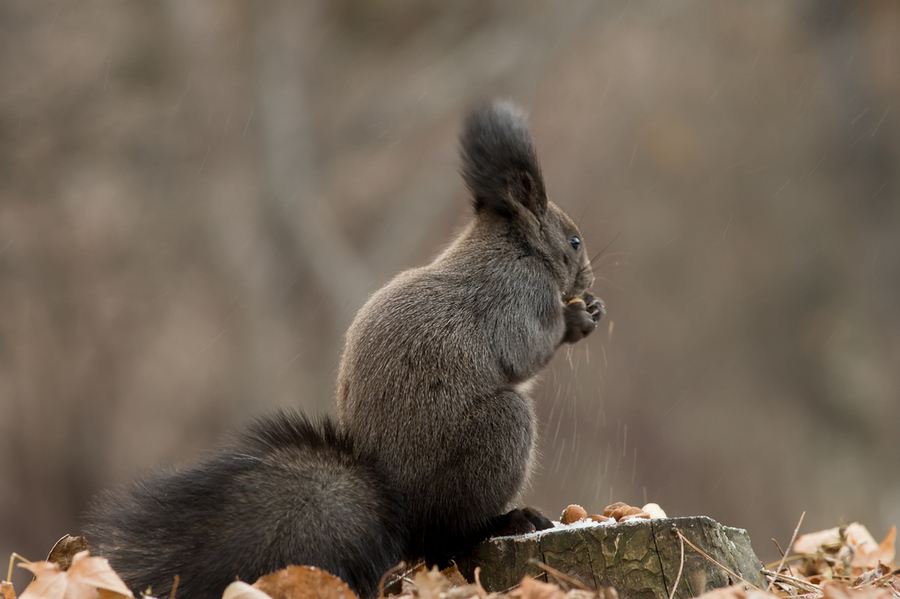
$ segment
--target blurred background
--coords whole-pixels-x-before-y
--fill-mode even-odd
[[[605,299],[609,316],[588,341],[561,351],[535,391],[541,422],[541,464],[523,501],[556,516],[570,502],[596,512],[612,501],[657,502],[672,515],[704,515],[747,530],[764,562],[778,558],[772,536],[785,546],[803,510],[806,532],[858,519],[880,539],[900,518],[900,37],[900,4],[892,0],[780,2],[425,0],[83,2],[8,0],[0,4],[0,554],[42,559],[60,535],[79,532],[78,518],[93,494],[158,465],[194,461],[251,418],[286,405],[312,413],[334,413],[334,382],[344,331],[365,297],[399,271],[431,260],[468,219],[468,200],[457,173],[456,137],[463,114],[480,98],[507,97],[527,108],[550,196],[579,223],[590,253],[597,252],[595,293]]]

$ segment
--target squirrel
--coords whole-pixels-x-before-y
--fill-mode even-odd
[[[551,523],[533,508],[503,513],[524,487],[530,475],[535,445],[535,415],[527,389],[535,374],[546,365],[563,343],[574,343],[594,330],[604,305],[586,291],[594,281],[578,228],[562,210],[549,200],[524,113],[507,103],[498,103],[472,113],[464,123],[461,139],[462,175],[473,200],[475,219],[430,265],[403,272],[374,294],[358,313],[348,331],[338,377],[337,403],[341,428],[374,457],[401,496],[413,536],[413,550],[436,562],[491,534],[530,532],[551,527]]]
[[[167,596],[179,575],[178,593],[193,599],[217,599],[235,577],[248,581],[291,564],[316,566],[340,577],[364,599],[376,596],[382,575],[402,560],[424,559],[439,564],[488,537],[547,529],[553,524],[534,508],[510,509],[528,480],[534,459],[535,415],[527,387],[563,343],[575,343],[593,331],[605,308],[588,290],[594,280],[580,232],[568,216],[548,199],[524,113],[510,104],[499,102],[474,110],[465,121],[460,139],[462,176],[472,197],[474,219],[452,244],[429,265],[401,273],[368,300],[348,329],[337,382],[338,424],[328,418],[314,421],[295,412],[280,412],[257,421],[220,452],[188,468],[162,470],[121,489],[99,495],[89,510],[85,533],[91,550],[107,559],[131,589]]]

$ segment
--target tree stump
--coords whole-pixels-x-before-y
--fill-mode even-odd
[[[745,530],[723,526],[707,517],[698,517],[637,520],[609,525],[577,525],[520,536],[492,538],[478,545],[472,553],[457,562],[461,571],[469,580],[474,580],[474,569],[480,568],[479,580],[487,591],[504,591],[518,584],[524,575],[547,580],[547,573],[529,560],[533,558],[592,588],[614,586],[622,599],[667,599],[676,580],[682,558],[677,531],[712,558],[745,580],[758,586],[763,582],[762,565],[750,545],[750,540]],[[708,590],[740,582],[736,578],[684,543],[683,570],[674,597],[680,599],[694,597]]]

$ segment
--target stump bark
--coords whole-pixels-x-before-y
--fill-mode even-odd
[[[697,517],[631,521],[609,525],[579,525],[552,529],[528,535],[494,538],[479,544],[472,553],[457,562],[461,571],[469,580],[474,580],[475,567],[480,568],[480,582],[487,591],[504,591],[518,584],[524,574],[547,581],[547,573],[530,560],[535,559],[592,588],[614,586],[622,599],[667,599],[676,580],[682,557],[677,531],[712,558],[745,580],[758,586],[763,583],[762,564],[752,549],[746,531],[721,525],[709,517]],[[682,574],[674,595],[675,599],[695,597],[705,591],[739,582],[737,578],[710,561],[685,543]]]

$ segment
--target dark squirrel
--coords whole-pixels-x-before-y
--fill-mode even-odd
[[[179,574],[178,595],[194,599],[216,599],[235,578],[248,581],[291,564],[316,565],[342,578],[363,598],[376,596],[381,575],[400,561],[422,558],[438,564],[492,535],[524,533],[552,526],[535,508],[510,509],[529,477],[534,454],[535,416],[527,385],[563,343],[574,343],[594,330],[604,308],[587,290],[594,280],[578,228],[559,208],[549,201],[524,114],[506,103],[496,103],[471,113],[461,135],[462,174],[473,199],[475,218],[453,244],[428,266],[403,272],[369,299],[348,330],[338,381],[339,427],[329,420],[314,422],[291,411],[257,421],[225,450],[189,468],[162,471],[120,490],[100,496],[90,510],[86,535],[92,551],[105,557],[135,593],[149,589],[157,596],[167,596]]]

